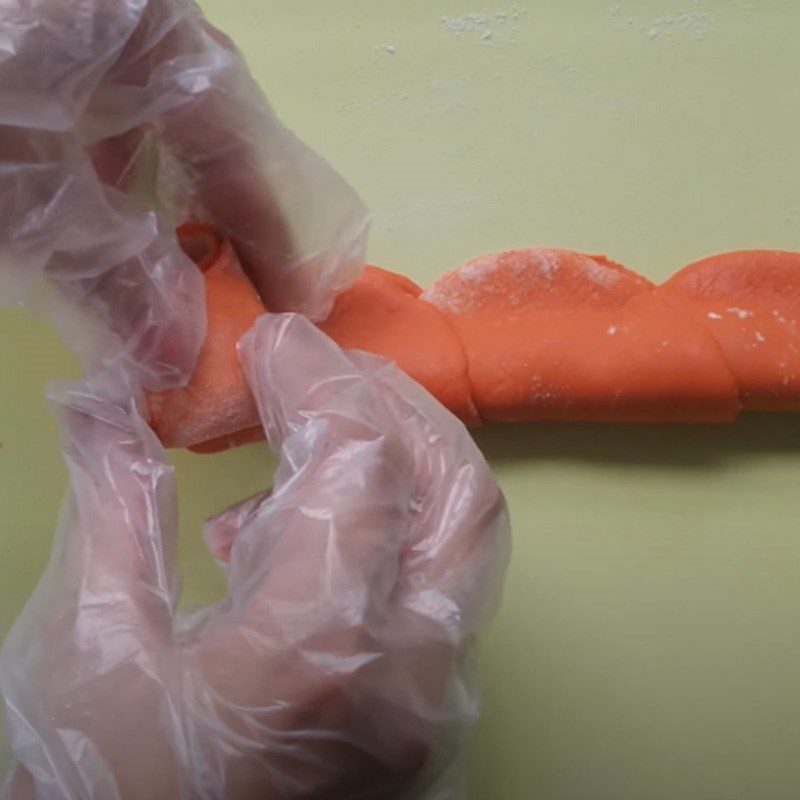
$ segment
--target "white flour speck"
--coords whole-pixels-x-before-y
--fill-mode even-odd
[[[776,309],[772,311],[773,318],[774,317],[781,323],[786,324],[787,322],[786,318],[785,317],[781,315],[779,310]],[[794,322],[791,324],[794,325]]]
[[[707,317],[712,320],[721,320],[723,317],[719,314],[715,312],[708,312]]]
[[[755,337],[757,341],[762,342],[766,341],[765,337],[764,336],[761,332],[756,332]]]
[[[743,320],[753,316],[753,312],[743,309],[735,307],[730,307],[726,309],[729,313],[734,314],[739,317],[738,318]]]
[[[612,325],[607,330],[607,335],[612,336],[613,336],[617,333],[618,329],[617,327]]]
[[[375,45],[374,50],[377,55],[394,55],[396,51],[396,47],[394,43],[389,42],[384,44]]]

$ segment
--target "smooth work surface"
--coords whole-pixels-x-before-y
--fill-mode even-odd
[[[472,3],[438,0],[205,0],[209,15],[239,43],[281,116],[353,181],[374,213],[369,259],[424,282],[472,255],[515,246],[548,245],[600,252],[660,279],[696,258],[724,250],[755,246],[800,250],[800,6],[793,0],[646,0],[615,3],[591,0]],[[514,556],[503,610],[481,649],[486,706],[467,759],[471,800],[798,800],[800,791],[800,417],[753,417],[731,428],[635,428],[572,425],[486,429],[476,434],[507,492],[515,524]],[[42,400],[44,379],[70,372],[68,356],[45,325],[19,311],[0,315],[0,628],[5,632],[44,566],[64,480],[55,429]],[[185,599],[189,605],[217,598],[224,582],[202,547],[201,518],[268,483],[274,461],[258,446],[212,458],[176,456],[181,484]]]

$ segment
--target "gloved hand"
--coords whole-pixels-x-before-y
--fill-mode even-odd
[[[231,43],[205,20],[193,0],[7,0],[0,5],[0,295],[8,303],[29,298],[41,272],[47,276],[49,310],[90,369],[116,359],[149,390],[182,385],[191,373],[204,335],[203,283],[197,271],[175,242],[174,225],[189,218],[212,221],[233,240],[243,264],[271,310],[296,310],[315,318],[324,316],[336,295],[361,269],[366,216],[353,190],[327,165],[280,125]]]
[[[63,425],[72,489],[48,571],[3,648],[0,675],[16,762],[5,797],[79,800],[420,797],[448,765],[474,704],[461,670],[465,648],[493,605],[506,559],[506,517],[500,492],[463,428],[422,390],[380,359],[345,355],[300,317],[264,317],[243,347],[246,370],[271,441],[284,452],[273,492],[244,502],[209,523],[207,535],[215,553],[230,560],[229,599],[202,615],[176,621],[176,511],[172,473],[160,445],[140,415],[142,391],[181,385],[191,373],[204,333],[202,279],[174,241],[173,222],[190,217],[211,219],[234,242],[247,270],[271,308],[296,309],[318,318],[360,267],[365,216],[352,190],[277,123],[231,46],[188,0],[13,0],[0,6],[0,266],[4,299],[21,299],[43,272],[51,292],[50,309],[84,358],[91,378],[56,392],[53,400]]]
[[[207,535],[216,554],[229,559],[229,595],[224,602],[182,622],[175,620],[177,519],[172,470],[125,384],[106,374],[54,392],[52,399],[63,428],[72,488],[48,571],[4,647],[0,673],[17,762],[3,797],[15,800],[212,800],[454,797],[451,776],[435,789],[476,706],[463,670],[465,650],[493,609],[507,559],[507,522],[504,501],[481,455],[459,421],[389,362],[361,353],[345,353],[304,318],[294,315],[265,315],[244,339],[239,351],[270,442],[282,452],[273,490],[228,510],[208,524]]]

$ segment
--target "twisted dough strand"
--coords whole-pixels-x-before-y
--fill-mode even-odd
[[[630,422],[729,423],[743,410],[800,411],[800,254],[775,251],[747,251],[716,256],[690,265],[659,286],[607,258],[554,249],[524,249],[479,257],[442,276],[426,292],[404,276],[369,266],[352,287],[339,295],[331,315],[319,326],[343,347],[361,349],[390,357],[465,422],[569,420]],[[233,248],[206,226],[190,225],[180,229],[183,245],[205,272],[209,320],[208,337],[190,385],[151,396],[151,422],[165,444],[209,453],[260,438],[256,412],[234,354],[237,341],[264,309],[259,297],[242,273]]]

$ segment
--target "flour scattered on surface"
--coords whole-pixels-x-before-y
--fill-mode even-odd
[[[523,6],[514,6],[509,9],[502,9],[491,12],[473,12],[451,17],[446,15],[440,16],[440,24],[458,41],[474,38],[489,46],[495,43],[516,44],[516,35],[520,32],[519,20],[527,14],[527,9]]]
[[[607,330],[607,335],[612,336],[616,335],[618,329],[617,327],[612,325]]]
[[[755,337],[758,342],[764,342],[767,340],[761,332],[756,332]]]
[[[657,17],[649,18],[635,13],[635,4],[619,2],[615,3],[608,12],[608,21],[615,30],[633,33],[648,37],[651,42],[673,42],[684,38],[701,43],[711,35],[713,22],[712,14],[709,10],[700,6],[699,1],[695,0],[681,8]]]
[[[390,56],[394,55],[396,52],[396,45],[391,42],[377,45],[374,46],[374,52],[379,56],[387,55]]]
[[[707,317],[712,320],[719,320],[723,319],[722,315],[719,314],[715,312],[708,312]]]
[[[726,309],[729,313],[736,315],[738,318],[743,320],[753,316],[753,312],[743,309],[735,307],[730,307]]]
[[[441,24],[451,32],[454,36],[459,37],[466,33],[472,33],[477,32],[482,33],[487,30],[489,23],[489,16],[485,13],[468,13],[458,17],[441,16],[440,20]]]

